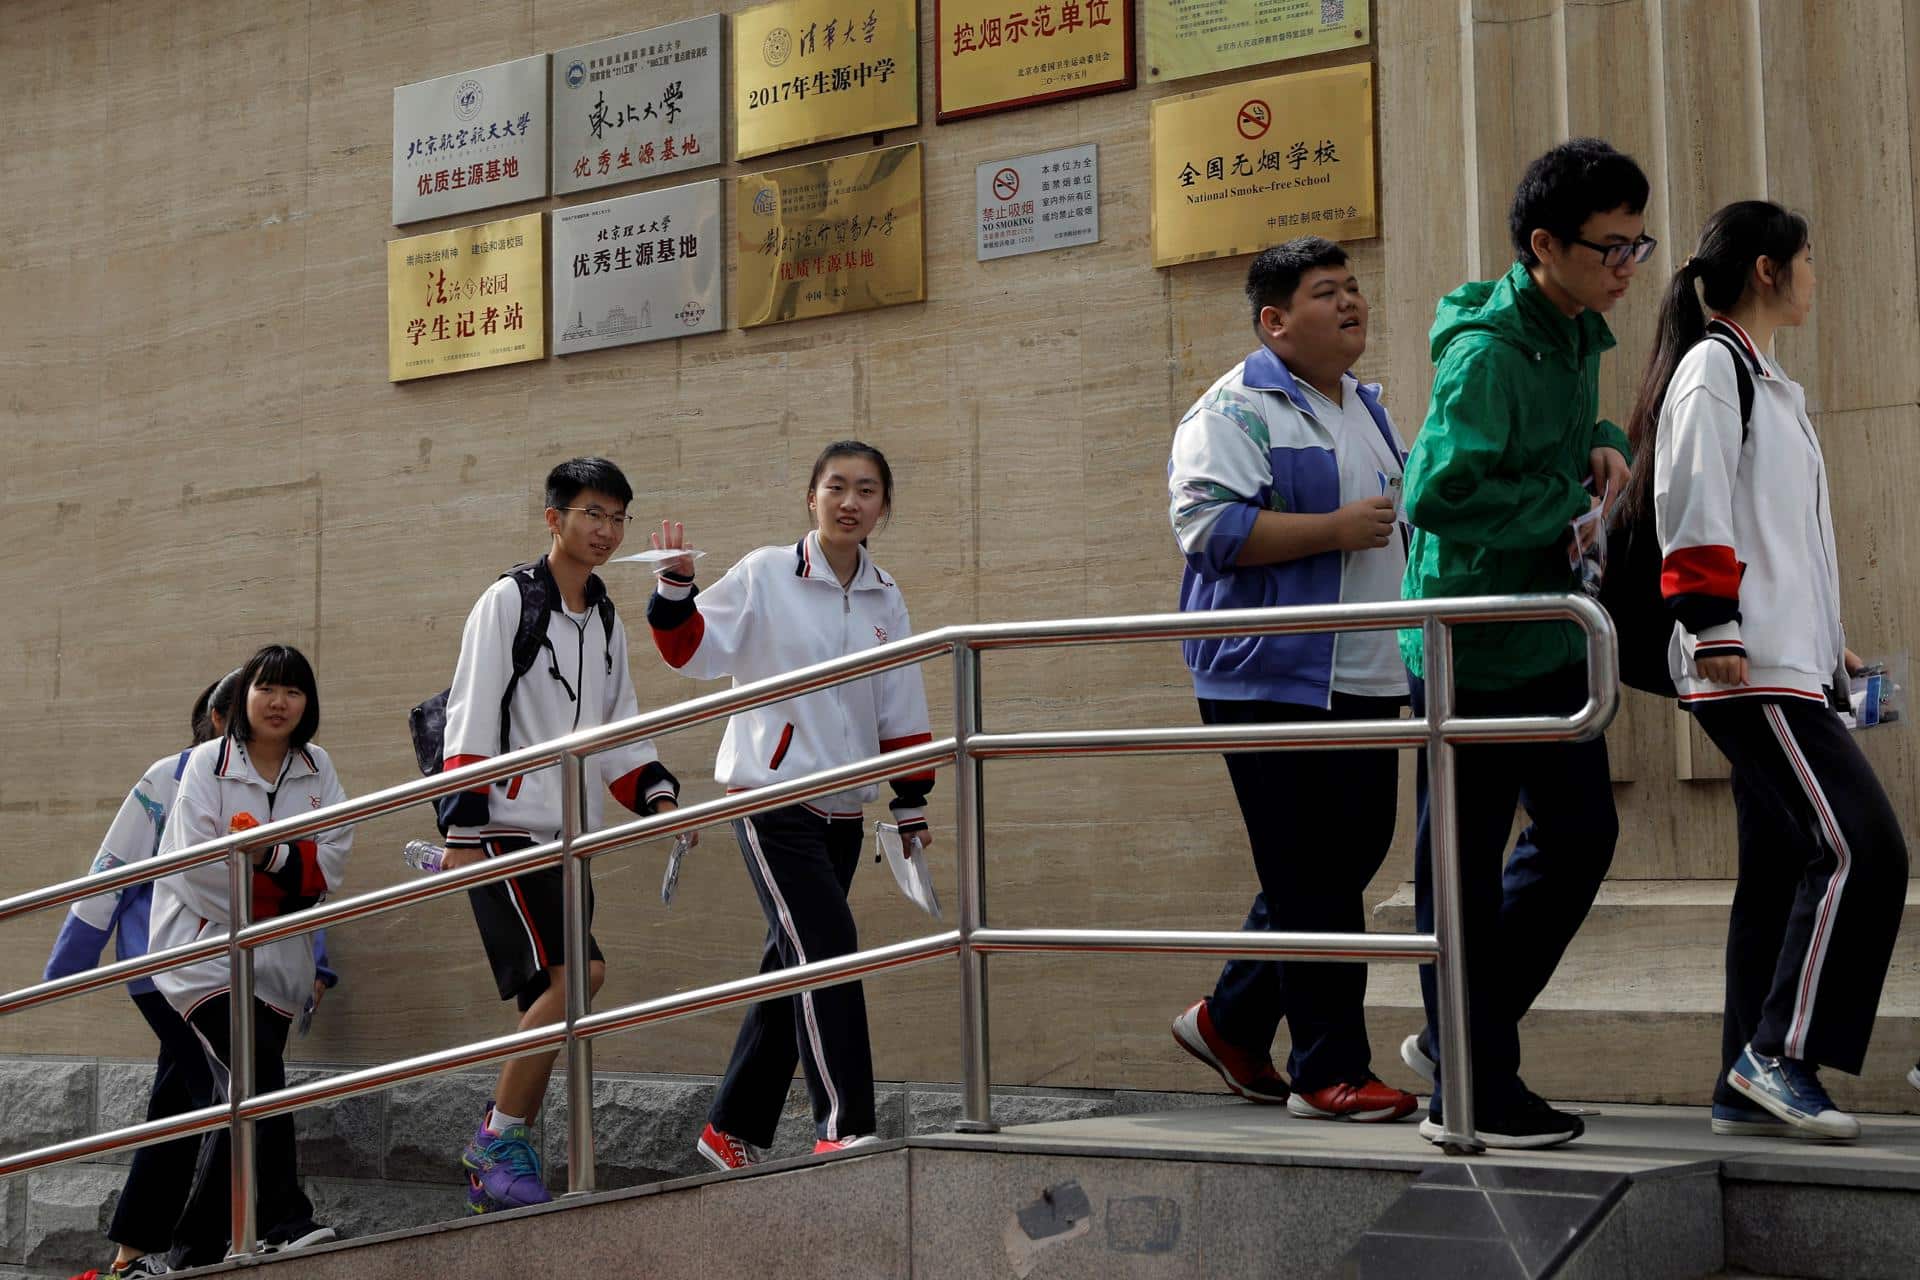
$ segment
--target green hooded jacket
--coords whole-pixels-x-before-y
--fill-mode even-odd
[[[1572,519],[1589,509],[1590,450],[1606,445],[1628,454],[1627,438],[1617,425],[1597,418],[1600,356],[1616,344],[1603,318],[1590,310],[1568,319],[1543,293],[1524,264],[1516,263],[1501,280],[1468,283],[1440,301],[1429,340],[1436,371],[1427,417],[1408,459],[1404,481],[1406,517],[1414,527],[1403,589],[1405,599],[1578,590],[1566,553]],[[1465,688],[1506,689],[1585,660],[1585,640],[1576,624],[1529,622],[1455,627],[1455,683]],[[1424,677],[1421,631],[1400,632],[1401,652],[1414,675]]]

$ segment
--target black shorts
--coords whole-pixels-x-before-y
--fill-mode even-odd
[[[502,1000],[515,999],[522,1013],[549,988],[548,969],[564,965],[564,894],[561,868],[551,867],[469,890],[469,898]],[[524,837],[498,837],[484,841],[483,849],[488,857],[502,857],[534,846],[534,841]],[[597,942],[589,932],[589,959],[605,961]],[[593,893],[588,885],[588,922],[592,921]]]

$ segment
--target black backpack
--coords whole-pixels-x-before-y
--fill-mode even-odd
[[[512,646],[512,672],[503,690],[500,708],[500,755],[509,751],[510,703],[520,678],[531,669],[542,649],[553,650],[546,630],[558,590],[543,560],[518,565],[500,576],[513,579],[520,592],[521,611]],[[438,774],[443,768],[446,712],[450,689],[445,689],[410,709],[409,728],[418,766],[424,776]],[[441,833],[454,825],[474,825],[469,796],[465,792],[440,797],[433,802]],[[611,644],[615,623],[615,610],[597,577],[589,577],[587,589],[589,604],[599,613],[605,632],[605,659],[611,671]],[[565,685],[554,656],[550,658],[550,673]],[[568,688],[569,697],[578,697],[578,692]]]
[[[1618,634],[1620,678],[1623,684],[1665,698],[1678,697],[1668,667],[1668,652],[1675,620],[1665,604],[1661,588],[1663,558],[1650,509],[1639,519],[1618,524],[1609,533],[1609,557],[1598,600],[1611,616]],[[1723,329],[1710,325],[1706,340],[1724,345],[1733,357],[1737,381],[1743,444],[1749,432],[1755,389],[1749,357],[1736,340]]]

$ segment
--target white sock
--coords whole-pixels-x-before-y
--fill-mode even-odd
[[[491,1112],[487,1127],[494,1134],[499,1135],[516,1126],[524,1126],[527,1122],[526,1118],[512,1115],[501,1111],[496,1106]]]

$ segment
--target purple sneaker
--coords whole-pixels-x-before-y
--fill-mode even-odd
[[[527,1128],[523,1124],[497,1134],[483,1125],[462,1153],[461,1161],[469,1176],[469,1212],[478,1213],[511,1209],[550,1202],[551,1197],[542,1179],[538,1159],[529,1141]]]

